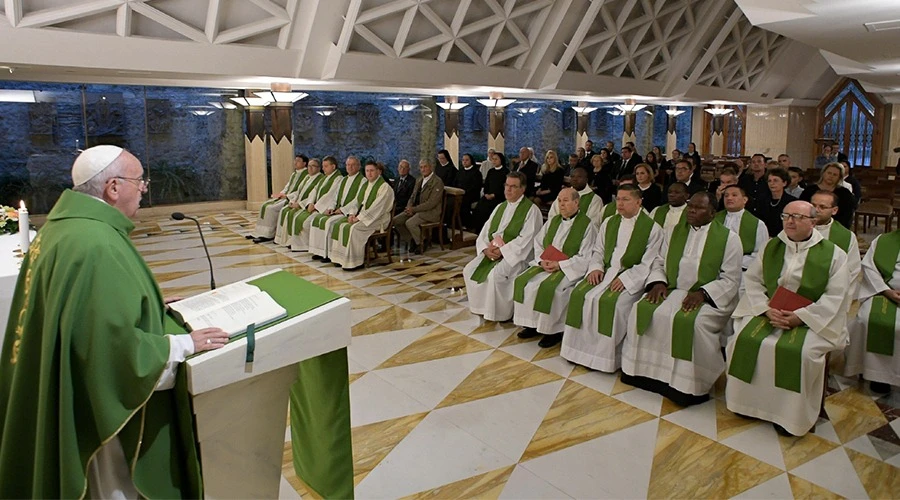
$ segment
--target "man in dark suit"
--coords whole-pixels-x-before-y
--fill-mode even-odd
[[[606,148],[609,153],[609,158],[611,165],[615,169],[612,171],[618,171],[618,168],[621,164],[622,160],[621,156],[617,153],[613,141],[606,141]]]
[[[535,195],[536,190],[537,176],[540,166],[537,162],[532,159],[532,153],[530,149],[526,147],[521,147],[519,153],[519,162],[514,171],[524,173],[527,179],[525,195],[527,197],[531,197]]]
[[[421,225],[425,223],[439,222],[440,218],[444,193],[444,184],[440,177],[433,172],[433,166],[430,161],[422,159],[420,163],[421,176],[416,180],[412,195],[403,212],[396,215],[392,221],[400,236],[401,243],[410,242],[410,252],[421,253]]]
[[[689,160],[684,157],[675,163],[675,181],[683,183],[687,187],[689,196],[702,191],[707,191],[707,183],[692,177],[695,168]]]
[[[626,145],[622,149],[622,163],[619,169],[617,177],[620,178],[626,175],[634,175],[634,168],[641,163],[640,157],[636,155],[631,147]]]
[[[415,179],[409,174],[410,170],[410,165],[407,160],[403,159],[398,163],[398,172],[399,176],[394,184],[395,200],[395,213],[401,213],[406,207],[412,195],[415,185]]]

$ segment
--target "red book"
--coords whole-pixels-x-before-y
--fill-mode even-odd
[[[789,290],[783,287],[779,286],[770,301],[769,306],[774,309],[783,310],[792,312],[798,309],[806,307],[814,303],[805,297]]]
[[[543,261],[554,262],[566,261],[569,257],[564,253],[551,244],[544,251],[541,255],[539,260]]]

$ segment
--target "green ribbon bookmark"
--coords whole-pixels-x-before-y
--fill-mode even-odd
[[[256,324],[254,323],[247,326],[246,334],[247,344],[246,352],[246,356],[245,363],[251,363],[254,361],[255,345],[255,330]]]

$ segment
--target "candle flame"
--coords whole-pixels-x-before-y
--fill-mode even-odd
[[[24,201],[25,200],[20,200],[20,208],[24,210],[26,207]]]

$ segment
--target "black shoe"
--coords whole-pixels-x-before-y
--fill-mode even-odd
[[[317,255],[312,255],[312,259],[317,261],[322,260],[322,257]]]
[[[783,436],[790,437],[796,437],[788,431],[783,427],[778,424],[773,423],[775,429],[778,434]]]
[[[869,383],[869,387],[872,392],[880,394],[887,394],[891,392],[891,386],[888,384],[880,382],[870,381]]]
[[[414,241],[410,241],[409,246],[409,252],[412,253],[419,253],[419,247]]]
[[[255,236],[251,234],[250,235],[246,235],[245,237],[246,239],[251,240],[255,238]]]
[[[322,263],[330,263],[332,262],[330,258],[323,258],[321,259]]]
[[[252,242],[258,244],[260,243],[272,241],[274,240],[274,238],[270,238],[256,237],[258,238],[253,238]]]
[[[540,335],[535,328],[526,328],[519,332],[518,331],[517,337],[523,339],[527,339],[536,337]]]
[[[539,347],[544,348],[548,348],[558,345],[562,340],[563,334],[561,331],[560,333],[545,335],[543,337],[538,343]]]

